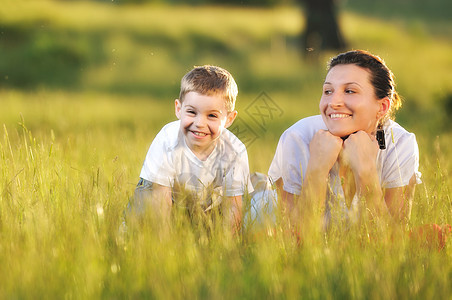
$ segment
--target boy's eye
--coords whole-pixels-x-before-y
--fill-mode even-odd
[[[209,114],[209,117],[213,118],[217,118],[218,116],[215,114]]]
[[[193,115],[196,113],[192,110],[187,110],[188,115],[189,114],[193,114]]]

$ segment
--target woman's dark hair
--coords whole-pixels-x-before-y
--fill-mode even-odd
[[[332,69],[334,66],[346,64],[354,64],[368,70],[370,74],[370,81],[374,88],[376,97],[380,99],[387,97],[389,98],[391,103],[389,111],[383,119],[383,123],[387,119],[393,119],[396,110],[400,108],[402,104],[402,101],[395,89],[394,75],[381,58],[366,51],[362,50],[354,50],[342,53],[331,59],[328,65],[328,71]]]

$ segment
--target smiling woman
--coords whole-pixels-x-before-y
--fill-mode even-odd
[[[361,219],[368,213],[370,219],[405,221],[409,218],[415,183],[420,183],[418,146],[414,134],[408,132],[391,119],[393,111],[400,107],[400,99],[396,92],[392,73],[380,58],[367,52],[358,50],[341,54],[331,60],[323,87],[322,95],[319,106],[320,115],[302,119],[285,131],[281,137],[268,174],[279,190],[283,206],[292,224],[301,225],[301,229],[306,230],[306,220],[322,220],[322,213],[327,226],[333,221],[345,221],[349,223]],[[377,132],[385,132],[386,148],[380,147],[375,136]]]
[[[374,134],[377,126],[378,116],[384,115],[388,110],[390,106],[390,101],[388,97],[380,99],[376,99],[373,87],[369,79],[370,75],[368,71],[353,64],[339,65],[333,68],[328,73],[323,88],[323,93],[320,102],[320,110],[323,120],[327,126],[330,133],[336,136],[342,137],[350,135],[358,130],[362,130],[370,134]]]

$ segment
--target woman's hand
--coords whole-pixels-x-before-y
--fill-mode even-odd
[[[378,152],[379,147],[375,137],[363,131],[359,131],[350,135],[344,142],[343,149],[340,155],[342,162],[350,167],[355,176],[356,179],[361,179],[356,177],[361,177],[370,175],[369,172],[371,173],[376,172],[376,160]]]
[[[376,160],[379,148],[378,143],[374,137],[363,131],[359,131],[353,134],[352,134],[345,140],[342,152],[340,156],[341,162],[349,166],[354,175],[357,194],[360,198],[365,200],[368,209],[372,216],[380,216],[384,218],[387,216],[387,208],[385,203],[383,200],[383,193],[380,184],[376,164]]]
[[[310,151],[310,157],[308,165],[308,171],[309,173],[313,172],[323,176],[327,176],[337,159],[342,149],[343,143],[342,138],[332,135],[329,131],[323,130],[319,130],[314,136],[309,145]]]
[[[314,136],[309,145],[310,151],[310,156],[307,167],[302,186],[301,201],[301,205],[297,207],[291,212],[292,216],[291,218],[294,223],[302,226],[305,232],[309,232],[312,230],[320,230],[322,217],[319,214],[323,214],[327,188],[328,175],[334,164],[337,160],[342,148],[343,142],[341,138],[333,135],[328,131],[324,130],[319,130]]]

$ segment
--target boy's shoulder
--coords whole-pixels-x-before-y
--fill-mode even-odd
[[[176,148],[179,143],[180,137],[179,131],[180,127],[180,122],[181,121],[177,120],[164,125],[162,128],[155,138],[153,142],[157,142],[157,141],[163,145],[165,149],[169,151],[175,148]]]
[[[246,147],[242,141],[230,131],[226,128],[222,133],[222,137],[221,139],[224,145],[224,147],[225,151],[229,152],[230,151],[234,153],[239,153],[246,152]]]

